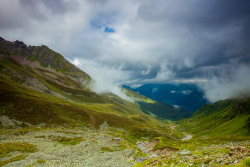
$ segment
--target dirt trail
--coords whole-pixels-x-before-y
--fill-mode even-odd
[[[181,139],[182,140],[190,140],[193,136],[190,134],[182,133],[186,136]],[[170,126],[170,128],[174,130],[177,126],[178,125],[174,125]]]
[[[189,134],[185,134],[184,132],[185,136],[185,137],[180,140],[190,140],[193,136]]]

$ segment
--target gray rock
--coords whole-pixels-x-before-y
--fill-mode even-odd
[[[187,150],[182,150],[177,153],[180,155],[192,155],[191,151]]]
[[[135,160],[135,162],[139,162],[140,163],[148,159],[144,157],[137,157]]]
[[[159,156],[157,154],[153,154],[148,158],[155,158]]]

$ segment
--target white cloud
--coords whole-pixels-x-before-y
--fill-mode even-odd
[[[185,95],[188,95],[192,92],[194,91],[188,90],[183,90],[179,92],[183,94]]]
[[[176,110],[180,110],[180,107],[182,106],[176,105],[172,105],[174,106]]]
[[[141,71],[141,74],[145,75],[149,74],[150,70],[152,66],[144,62],[144,63],[142,64],[147,66],[147,71],[142,70],[144,71]]]
[[[194,91],[189,90],[185,90],[179,91],[172,90],[172,91],[169,92],[172,93],[180,93],[186,95],[188,95]]]
[[[225,71],[223,70],[220,75],[221,76],[214,76],[209,80],[207,82],[199,83],[198,85],[200,89],[204,91],[205,97],[205,98],[211,102],[214,102],[223,99],[229,98],[236,97],[240,95],[250,95],[250,67],[247,65],[241,65],[236,68],[232,69],[231,70],[233,71],[231,76],[229,77],[224,74],[230,70]]]
[[[92,90],[97,93],[101,93],[110,91],[115,94],[124,99],[129,101],[133,100],[125,94],[122,90],[120,86],[121,82],[125,80],[129,79],[130,74],[125,72],[122,70],[123,66],[112,67],[108,68],[105,66],[100,67],[99,64],[94,61],[87,61],[83,59],[74,59],[72,62],[84,71],[90,75],[95,82],[94,84],[90,85]],[[123,80],[120,79],[123,78]]]
[[[129,88],[135,89],[143,85],[144,84],[134,84],[129,86],[131,87]]]
[[[207,79],[177,79],[173,80],[173,82],[178,83],[194,83],[203,82],[207,82]]]

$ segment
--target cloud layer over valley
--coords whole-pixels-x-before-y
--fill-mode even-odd
[[[65,0],[39,0],[35,1],[25,0],[1,0],[0,5],[0,36],[10,41],[21,40],[29,45],[46,45],[61,54],[95,79],[97,85],[95,89],[98,92],[108,89],[117,94],[121,93],[118,86],[124,84],[138,86],[150,83],[179,83],[192,82],[197,83],[200,89],[205,92],[205,97],[212,102],[241,94],[250,91],[250,1],[246,0],[212,0],[208,1],[198,0],[179,0],[171,1],[161,0],[157,1],[149,0]]]

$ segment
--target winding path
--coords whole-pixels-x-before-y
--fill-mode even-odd
[[[192,135],[183,133],[185,134],[185,137],[180,140],[190,140],[192,137]]]
[[[193,136],[189,134],[184,133],[182,133],[186,136],[181,139],[182,140],[190,140]],[[176,127],[176,125],[174,125],[170,126],[171,129],[175,129]],[[173,132],[172,131],[172,133],[173,133]]]

